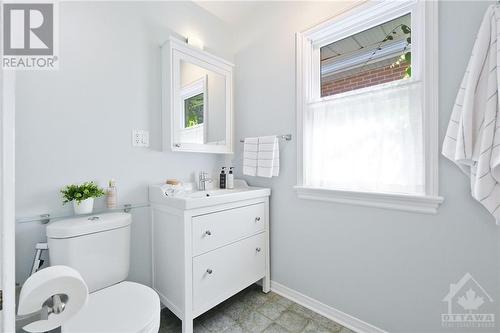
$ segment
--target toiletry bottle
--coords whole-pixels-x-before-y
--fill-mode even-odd
[[[219,185],[220,189],[225,189],[226,187],[226,180],[225,167],[222,167],[222,170],[220,174],[220,181]]]
[[[226,187],[228,189],[233,189],[234,187],[234,181],[233,168],[235,167],[230,167],[229,170],[229,172],[227,176]]]
[[[113,179],[109,181],[109,186],[106,192],[107,192],[106,204],[108,209],[113,209],[117,208],[117,191],[115,181]]]

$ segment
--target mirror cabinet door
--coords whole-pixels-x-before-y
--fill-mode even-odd
[[[200,50],[194,49],[184,43],[170,40],[169,45],[169,70],[164,71],[163,75],[172,75],[169,79],[163,82],[170,82],[170,87],[163,86],[163,93],[169,92],[167,98],[164,98],[164,109],[163,116],[170,118],[170,125],[168,129],[170,133],[170,148],[174,151],[182,151],[216,153],[232,153],[232,65],[219,58]]]

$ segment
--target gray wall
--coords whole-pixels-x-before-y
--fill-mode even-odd
[[[119,203],[147,203],[147,185],[169,178],[188,179],[198,170],[213,171],[222,158],[214,155],[161,152],[161,129],[160,44],[172,34],[185,36],[190,33],[196,33],[211,52],[233,61],[230,39],[226,25],[191,2],[123,2],[119,3],[63,2],[60,7],[60,70],[52,72],[19,72],[17,83],[16,168],[16,215],[20,217],[46,213],[62,214],[71,213],[71,206],[63,207],[58,190],[66,184],[94,180],[104,186],[111,177],[117,180]],[[150,279],[150,242],[148,209],[133,210],[131,273],[129,278],[149,284]],[[26,278],[31,264],[34,243],[45,240],[45,227],[36,222],[19,224],[16,229],[17,279],[20,283]],[[131,143],[131,129],[149,129],[151,149],[133,148]]]
[[[364,207],[297,199],[292,187],[296,184],[296,141],[282,145],[281,177],[271,180],[248,178],[251,184],[272,187],[271,214],[272,279],[338,309],[391,332],[441,332],[440,314],[446,312],[446,305],[441,301],[448,291],[450,283],[456,281],[469,271],[496,300],[500,300],[500,265],[499,250],[500,230],[486,211],[470,197],[467,179],[453,164],[441,157],[439,166],[440,193],[446,199],[437,215],[427,215]],[[236,55],[236,137],[290,133],[295,133],[295,56],[294,33],[305,29],[333,15],[345,4],[338,2],[334,4],[275,3],[263,4],[257,14],[258,24],[253,16],[237,30],[239,43]],[[444,136],[454,99],[480,23],[488,2],[458,2],[444,1],[439,4],[440,73],[440,139]],[[241,165],[241,151],[237,152],[236,164]]]

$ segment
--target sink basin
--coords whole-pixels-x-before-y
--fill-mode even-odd
[[[240,181],[236,182],[239,186],[233,189],[218,189],[203,191],[193,191],[180,193],[174,196],[170,196],[166,195],[162,188],[162,184],[154,185],[150,185],[149,190],[149,199],[152,204],[163,204],[175,208],[184,209],[188,209],[211,206],[217,204],[221,204],[250,199],[270,195],[270,189],[267,188],[253,187],[248,186],[244,181],[238,180]]]

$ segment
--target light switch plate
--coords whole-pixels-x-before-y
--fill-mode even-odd
[[[132,133],[132,146],[135,147],[149,147],[149,131],[143,130],[133,130]]]

